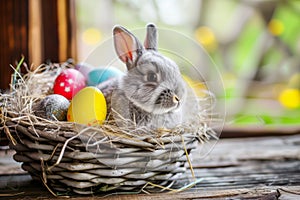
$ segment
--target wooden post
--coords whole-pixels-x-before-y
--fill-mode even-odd
[[[22,55],[26,58],[25,61],[28,62],[28,46],[27,42],[28,36],[28,0],[11,0],[7,1],[0,1],[0,89],[7,89],[9,85],[11,79],[11,75],[13,71],[9,65],[15,65],[16,62],[20,60]]]
[[[42,61],[43,54],[42,47],[42,41],[43,37],[42,30],[42,25],[41,27],[42,22],[41,17],[42,19],[41,4],[39,0],[29,0],[29,23],[30,25],[28,42],[29,50],[29,59],[32,65],[34,66],[38,66]]]
[[[40,44],[35,45],[39,47],[41,53],[39,63],[42,63],[47,61],[56,62],[61,62],[65,61],[69,58],[72,58],[76,60],[77,56],[76,39],[76,29],[75,6],[75,0],[30,0],[30,7],[32,10],[33,15],[41,16],[36,21],[34,16],[30,25],[30,29],[34,28],[41,33],[41,39]],[[39,54],[33,50],[30,55],[33,61],[35,59],[38,61]],[[36,38],[34,34],[31,35],[32,39],[31,42],[35,42]]]
[[[28,66],[32,66],[35,68],[46,61],[57,62],[63,62],[70,58],[77,59],[76,38],[75,0],[12,0],[6,1],[4,0],[0,2],[0,89],[7,89],[9,86],[11,74],[13,72],[9,65],[15,65],[20,60],[22,55],[23,55]]]

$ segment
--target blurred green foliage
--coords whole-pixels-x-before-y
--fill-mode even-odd
[[[102,40],[111,37],[111,29],[116,24],[121,24],[131,29],[144,27],[146,23],[153,22],[162,28],[167,28],[177,31],[191,39],[193,44],[187,43],[183,40],[174,42],[171,37],[166,41],[160,41],[162,46],[174,45],[172,47],[182,50],[182,57],[188,57],[185,53],[189,54],[196,58],[200,57],[195,64],[201,70],[204,80],[198,80],[210,82],[221,78],[225,88],[214,91],[219,99],[226,102],[227,122],[232,125],[246,125],[250,124],[267,125],[300,125],[300,95],[296,92],[285,95],[286,91],[292,88],[300,91],[300,76],[291,78],[300,73],[300,1],[294,0],[268,0],[264,1],[245,0],[241,1],[231,0],[222,1],[218,0],[166,0],[162,1],[154,0],[116,0],[112,1],[100,0],[77,0],[77,7],[79,26],[79,54],[84,58],[89,51],[99,45],[99,41],[92,45],[85,44],[81,36],[88,28],[96,28],[101,34]],[[214,64],[204,61],[193,48],[194,42],[206,49]],[[188,72],[190,62],[182,62],[183,71]],[[221,76],[214,72],[213,67],[220,71]]]

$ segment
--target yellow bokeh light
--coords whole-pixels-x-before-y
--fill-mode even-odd
[[[203,26],[198,28],[197,28],[195,32],[195,36],[197,41],[201,44],[202,44],[205,49],[210,52],[215,50],[217,47],[217,42],[214,34],[212,30],[208,27]]]
[[[93,28],[89,28],[87,29],[83,32],[82,37],[83,42],[89,45],[94,45],[100,42],[102,37],[102,35],[99,29]]]
[[[282,91],[279,96],[279,101],[282,105],[286,107],[286,108],[295,109],[300,107],[300,90],[289,88]]]
[[[280,20],[276,19],[272,19],[269,23],[268,25],[268,29],[272,35],[277,36],[281,35],[283,33],[284,29],[284,25]]]

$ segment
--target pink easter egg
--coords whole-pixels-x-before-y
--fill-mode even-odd
[[[64,70],[59,74],[55,80],[53,88],[53,90],[55,94],[59,94],[65,97],[70,100],[71,100],[73,96],[83,88],[86,86],[85,80],[86,80],[84,76],[78,71],[74,69],[67,69],[65,70]]]

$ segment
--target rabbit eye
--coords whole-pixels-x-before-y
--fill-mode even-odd
[[[157,82],[157,74],[153,72],[151,72],[147,74],[147,81],[152,82]]]

